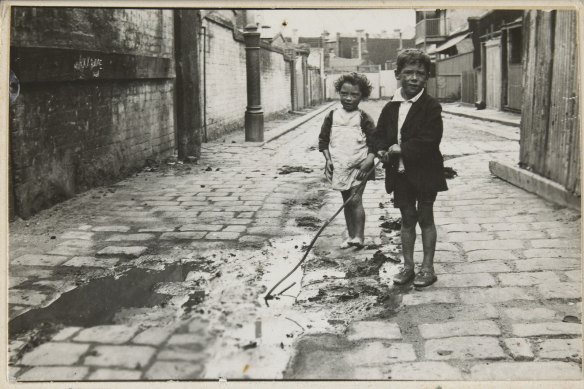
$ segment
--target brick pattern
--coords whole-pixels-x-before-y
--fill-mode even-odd
[[[172,57],[173,45],[173,17],[172,10],[154,10],[93,8],[60,8],[16,7],[13,16],[11,44],[15,46],[45,47],[85,49],[90,48],[95,51],[118,52],[140,55],[168,57]],[[138,39],[127,39],[132,36]]]
[[[580,357],[581,324],[563,321],[568,314],[581,318],[581,298],[574,292],[579,289],[580,264],[573,247],[534,248],[530,233],[508,239],[501,228],[495,232],[503,246],[466,245],[452,242],[435,257],[439,281],[426,289],[400,288],[396,310],[386,309],[380,317],[365,309],[365,318],[347,319],[343,330],[325,336],[323,344],[315,343],[314,372],[305,372],[301,378],[437,379],[520,380],[580,378]],[[276,176],[275,167],[264,165],[267,157],[287,155],[286,162],[316,167],[321,155],[298,153],[299,145],[313,139],[320,120],[269,146],[273,148],[233,150],[227,159],[224,144],[206,144],[204,155],[209,166],[222,166],[220,171],[199,166],[192,176],[162,177],[156,183],[138,178],[112,196],[86,205],[99,208],[99,216],[59,235],[59,244],[71,243],[72,252],[47,262],[42,254],[20,251],[12,257],[11,277],[35,277],[47,285],[71,264],[92,268],[92,259],[128,261],[127,257],[142,256],[135,262],[147,264],[152,255],[143,255],[149,248],[173,244],[172,235],[175,243],[192,247],[193,251],[260,246],[272,236],[290,236],[288,226],[293,218],[308,212],[299,205],[289,206],[304,186],[291,176]],[[270,346],[267,341],[254,350],[235,350],[218,341],[218,348],[228,352],[209,359],[210,340],[217,329],[196,317],[187,328],[141,328],[109,326],[91,329],[65,328],[43,347],[24,355],[29,365],[15,364],[17,379],[52,377],[60,373],[62,380],[71,377],[130,379],[140,369],[142,379],[218,378],[204,369],[215,366],[233,366],[233,377],[243,377],[242,355],[257,355]],[[456,240],[462,239],[460,224],[470,223],[473,233],[489,233],[489,227],[509,217],[517,217],[510,231],[541,231],[551,238],[550,230],[579,229],[578,215],[572,211],[552,209],[546,202],[487,175],[485,161],[492,156],[477,155],[459,162],[459,176],[449,192],[441,193],[436,205],[439,239],[452,233]],[[232,299],[244,293],[245,277],[237,272],[207,275],[190,272],[184,281],[162,283],[159,290],[176,297],[204,282],[219,282],[228,286],[226,296]],[[347,286],[346,274],[306,267],[298,302],[301,307],[317,307],[320,284]],[[28,281],[10,287],[10,315],[44,304],[50,296],[31,289]],[[368,185],[363,199],[369,216],[399,211],[378,206],[388,200],[380,180]],[[136,246],[105,246],[108,238],[117,235],[132,236],[147,225],[155,227],[150,233],[155,237]],[[71,344],[83,346],[70,349],[66,360],[71,366],[44,365],[51,350],[65,350]],[[232,318],[249,310],[255,320],[256,309],[243,304],[228,307],[230,316],[221,326],[226,327],[245,321]],[[324,193],[324,213],[336,208],[341,200],[337,193]],[[338,218],[326,233],[329,240],[339,239],[345,222]],[[350,254],[350,260],[363,260],[376,250],[367,248]],[[379,220],[375,217],[367,218],[368,228],[379,235]],[[379,284],[375,277],[367,277],[367,288]],[[88,238],[97,245],[85,248],[81,238]],[[209,300],[214,292],[223,294],[224,288],[209,288]],[[389,262],[383,269],[394,270],[400,266]],[[338,340],[347,347],[341,351],[333,345]],[[86,257],[74,251],[91,250]],[[253,369],[249,379],[262,375]],[[195,255],[183,262],[199,261]],[[501,248],[513,240],[513,248]],[[295,312],[300,316],[308,316],[304,310]],[[144,351],[145,358],[131,354]],[[470,213],[467,204],[479,209]],[[179,258],[168,256],[169,264]],[[579,243],[578,234],[570,238]],[[78,233],[91,230],[93,235]],[[335,304],[352,304],[351,300]]]
[[[96,79],[78,82],[38,83],[22,83],[20,95],[12,109],[10,122],[13,181],[17,211],[20,216],[26,217],[89,188],[111,183],[142,167],[146,159],[171,155],[174,148],[173,80],[102,80]],[[15,8],[12,29],[12,46],[19,47],[61,48],[155,57],[173,59],[173,11],[75,8]]]

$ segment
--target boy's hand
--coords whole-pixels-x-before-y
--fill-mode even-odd
[[[384,150],[378,151],[378,154],[377,154],[380,161],[385,164],[391,162],[391,158],[390,154],[386,151]]]
[[[398,144],[394,144],[389,148],[388,153],[391,155],[397,155],[401,154],[401,148]]]
[[[367,175],[373,166],[373,159],[371,158],[366,158],[359,166],[359,171],[356,177],[358,180],[362,180],[367,177]]]
[[[325,175],[327,179],[332,180],[332,177],[334,168],[333,164],[331,160],[326,160],[325,169]]]

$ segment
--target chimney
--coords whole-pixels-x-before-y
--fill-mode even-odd
[[[292,43],[297,44],[298,44],[299,39],[298,38],[298,29],[293,29],[292,34]]]
[[[400,29],[394,29],[394,32],[396,36],[399,40],[399,46],[398,50],[403,50],[402,33]]]
[[[356,30],[357,35],[357,39],[358,49],[357,47],[358,57],[360,59],[362,59],[362,44],[361,42],[364,30],[362,29],[358,29],[360,30]]]

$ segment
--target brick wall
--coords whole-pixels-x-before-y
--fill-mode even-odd
[[[11,67],[21,81],[20,96],[11,108],[10,138],[14,201],[17,215],[26,217],[89,188],[110,183],[143,167],[147,158],[157,158],[171,155],[175,146],[173,102],[174,96],[173,29],[173,11],[154,10],[48,8],[13,8],[11,36]]]
[[[205,55],[200,58],[205,61],[206,95],[206,110],[207,136],[208,140],[216,139],[228,132],[235,130],[243,130],[247,102],[246,69],[246,59],[245,46],[241,34],[235,34],[231,26],[219,20],[208,18],[205,22],[207,38],[205,44],[200,47],[206,46]],[[268,119],[278,113],[291,110],[290,73],[290,63],[286,61],[283,53],[264,48],[260,48],[261,87],[262,105],[265,118]]]

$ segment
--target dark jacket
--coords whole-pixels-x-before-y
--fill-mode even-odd
[[[443,124],[441,114],[441,105],[424,91],[418,100],[412,104],[401,130],[401,155],[403,159],[406,177],[414,185],[418,191],[444,191],[448,189],[444,175],[443,158],[439,148],[443,132]],[[375,153],[380,150],[386,150],[392,145],[398,143],[398,111],[401,103],[389,101],[381,112],[373,139],[373,148]],[[396,157],[391,163],[385,164],[386,172],[386,190],[388,194],[392,192],[399,161]]]

